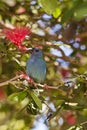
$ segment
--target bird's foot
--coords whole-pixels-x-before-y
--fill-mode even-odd
[[[44,84],[43,87],[45,89],[49,89],[49,88],[47,84]]]
[[[20,72],[20,78],[22,78],[26,80],[30,83],[34,83],[33,79],[29,77],[30,76],[22,72]]]

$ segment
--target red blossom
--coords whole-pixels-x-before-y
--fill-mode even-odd
[[[67,123],[71,125],[73,125],[76,121],[76,119],[74,115],[69,115],[67,118]]]
[[[63,69],[62,67],[61,72],[61,76],[62,74],[63,78],[67,78],[69,75],[69,71],[67,69]]]
[[[1,87],[0,89],[0,100],[4,99],[6,95],[3,89]]]
[[[31,33],[29,28],[27,27],[17,27],[13,29],[4,29],[3,32],[7,39],[9,40],[17,46],[19,46],[17,47],[21,50],[26,50],[27,48],[26,47],[21,45],[23,41],[24,40],[26,35],[30,35],[30,33]]]
[[[70,125],[74,125],[76,122],[76,114],[75,113],[71,111],[67,111],[64,116],[64,118],[65,118],[67,123]]]

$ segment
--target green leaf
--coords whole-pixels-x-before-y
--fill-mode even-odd
[[[29,102],[29,104],[28,104],[26,109],[29,114],[35,115],[39,113],[39,110],[36,105],[34,101],[33,102]]]
[[[84,6],[80,6],[76,11],[75,10],[74,17],[76,20],[80,20],[86,17],[87,17],[87,4],[86,2]]]
[[[9,96],[8,99],[15,102],[19,102],[23,100],[27,95],[27,92],[25,91],[21,91],[23,92],[14,93]]]
[[[57,0],[38,0],[38,2],[42,7],[46,13],[51,14],[56,10],[57,6]]]
[[[69,2],[65,8],[63,9],[61,21],[63,22],[61,23],[68,22],[70,20],[72,20],[74,16],[75,10],[79,7],[77,6],[81,5],[82,1],[80,0],[77,0],[73,1],[69,1]]]
[[[64,100],[60,100],[62,99],[56,101],[56,105],[58,106],[64,103]]]
[[[0,76],[2,73],[2,64],[0,60]]]
[[[72,126],[68,129],[66,130],[83,130],[83,127],[79,125],[77,126]]]
[[[9,10],[7,4],[4,3],[0,1],[0,11],[4,11],[4,12]]]
[[[61,13],[61,12],[60,8],[56,8],[56,9],[53,13],[54,18],[57,18]]]
[[[75,9],[66,9],[66,11],[65,9],[63,13],[62,20],[61,18],[62,23],[67,22],[69,20],[71,19],[69,18],[72,18],[74,10]]]
[[[42,109],[42,105],[41,101],[37,96],[35,93],[36,92],[31,91],[29,92],[36,105],[37,105],[39,109]]]

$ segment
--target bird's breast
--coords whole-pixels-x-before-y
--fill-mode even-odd
[[[32,78],[36,81],[40,83],[43,83],[45,79],[46,75],[46,64],[44,60],[42,59],[37,58],[33,59],[32,58],[27,61],[26,69],[26,73]]]

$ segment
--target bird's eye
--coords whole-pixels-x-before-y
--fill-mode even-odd
[[[36,52],[39,52],[39,49],[36,49]]]

